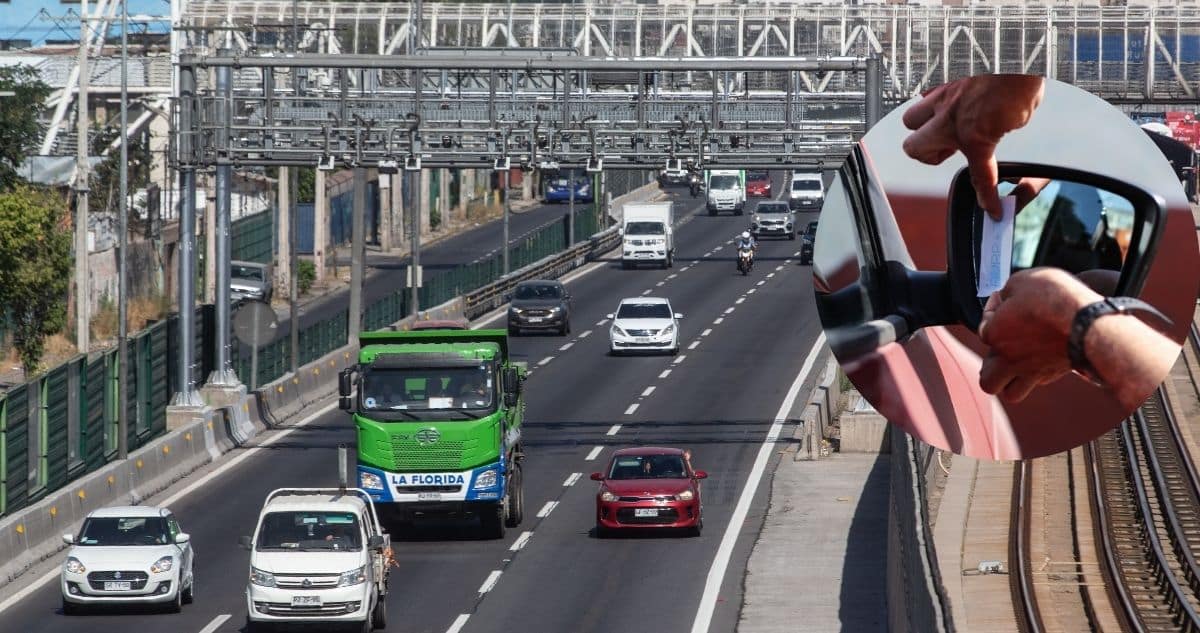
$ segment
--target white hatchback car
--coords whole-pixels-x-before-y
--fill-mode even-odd
[[[86,517],[78,535],[64,534],[63,541],[71,546],[61,573],[62,605],[64,614],[76,614],[86,606],[117,603],[161,604],[178,613],[182,604],[192,602],[194,591],[193,561],[194,555],[188,534],[181,531],[176,518],[168,509],[144,506],[126,506],[97,509]]]
[[[615,355],[627,352],[644,351],[666,351],[672,354],[678,353],[679,347],[678,320],[684,316],[674,312],[668,300],[664,298],[650,297],[636,297],[621,300],[616,312],[606,316],[613,321],[610,330],[610,353]]]

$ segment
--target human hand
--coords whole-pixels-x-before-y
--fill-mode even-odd
[[[1015,402],[1024,399],[1036,387],[1053,381],[1072,370],[1066,349],[1075,314],[1085,306],[1104,298],[1065,270],[1048,267],[1039,267],[1013,273],[1003,288],[991,296],[985,306],[979,332],[980,339],[991,348],[981,368],[980,385],[985,392],[998,395],[1006,401]]]
[[[959,150],[967,160],[973,185],[977,192],[979,206],[995,219],[1000,219],[1002,212],[997,188],[998,172],[994,151],[1003,135],[1026,125],[1041,101],[1044,91],[1044,77],[1033,75],[989,74],[964,78],[935,88],[925,93],[922,100],[907,110],[902,117],[906,127],[916,131],[903,142],[903,149],[908,156],[927,164],[938,165]]]

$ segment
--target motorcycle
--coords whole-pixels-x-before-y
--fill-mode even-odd
[[[738,252],[737,269],[745,276],[750,272],[753,266],[753,249],[750,247],[739,247]]]
[[[689,179],[689,184],[690,194],[692,198],[698,197],[699,193],[703,187],[699,174],[695,173],[691,173]]]

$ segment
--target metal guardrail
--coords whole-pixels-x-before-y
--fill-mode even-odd
[[[589,261],[617,246],[620,242],[619,228],[614,226],[594,235],[586,241],[512,272],[484,286],[464,294],[464,315],[470,320],[498,308],[507,302],[507,294],[521,281],[543,278],[556,278],[575,268],[583,261]]]

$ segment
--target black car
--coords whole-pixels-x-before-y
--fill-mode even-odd
[[[811,221],[801,234],[801,245],[800,264],[812,264],[814,246],[818,225],[818,221]]]
[[[510,336],[517,336],[524,330],[553,330],[562,335],[570,333],[570,315],[571,297],[565,286],[561,282],[550,280],[533,280],[519,283],[512,292],[508,314],[508,332]]]

